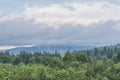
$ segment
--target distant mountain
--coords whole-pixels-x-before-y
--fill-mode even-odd
[[[33,53],[34,52],[42,52],[46,51],[47,52],[54,53],[56,51],[60,53],[63,53],[67,51],[67,50],[72,51],[78,51],[90,49],[95,48],[95,46],[59,46],[53,45],[55,46],[39,46],[25,47],[19,47],[11,49],[5,50],[2,51],[10,51],[8,52],[13,53],[17,54],[21,52],[19,51],[24,51]]]

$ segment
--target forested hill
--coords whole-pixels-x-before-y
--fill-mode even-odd
[[[120,45],[118,44],[119,45],[100,47],[102,48],[97,48],[89,50],[79,51],[70,52],[69,50],[63,54],[65,55],[63,56],[56,52],[51,54],[46,52],[43,53],[39,52],[34,52],[33,54],[28,52],[23,51],[18,54],[11,54],[8,52],[1,52],[0,55],[0,80],[120,80]]]
[[[39,46],[25,47],[19,47],[11,49],[5,50],[3,50],[3,52],[8,51],[11,53],[13,53],[17,54],[21,52],[21,51],[30,52],[28,53],[41,52],[45,52],[54,53],[56,51],[62,54],[63,52],[63,54],[68,50],[72,52],[75,50],[77,51],[81,50],[85,50],[95,48],[95,46],[78,46],[64,45],[42,45],[44,46]]]
[[[76,51],[77,50],[72,51],[68,50],[65,52],[64,53],[64,55],[61,55],[62,54],[56,51],[51,53],[46,51],[42,52],[38,52],[36,51],[33,53],[25,51],[21,51],[19,52],[21,53],[17,54],[12,53],[12,54],[8,51],[4,52],[0,52],[0,62],[6,63],[10,63],[8,62],[13,61],[14,63],[14,60],[16,65],[16,61],[18,61],[17,63],[18,65],[21,61],[22,60],[22,61],[23,63],[24,61],[26,62],[24,63],[29,63],[29,61],[30,60],[34,59],[34,58],[39,60],[37,61],[45,61],[43,60],[49,57],[51,57],[51,58],[55,56],[64,57],[65,54],[66,56],[66,53],[68,53],[74,57],[77,56],[75,57],[79,59],[82,60],[80,59],[87,60],[83,58],[87,57],[87,59],[92,60],[101,60],[105,58],[112,59],[112,60],[116,60],[120,58],[120,44],[116,44],[118,45],[107,46],[96,48],[84,50]],[[23,60],[21,59],[25,58],[24,59],[24,60]],[[29,59],[28,61],[27,58],[28,59]],[[26,60],[27,60],[27,62],[26,61]]]
[[[116,54],[120,53],[120,44],[115,45],[107,46],[106,46],[98,48],[96,48],[88,50],[80,51],[81,52],[87,53],[87,55],[88,55],[95,59],[101,59],[105,57],[110,58],[108,59],[113,59],[118,55]]]

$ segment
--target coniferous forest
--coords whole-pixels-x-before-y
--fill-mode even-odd
[[[62,57],[56,50],[55,53],[43,52],[44,53],[38,52],[31,53],[23,51],[22,51],[18,54],[6,52],[0,52],[0,80],[120,80],[120,46],[119,44],[115,46],[108,46],[81,51],[77,51],[71,52],[68,50]]]

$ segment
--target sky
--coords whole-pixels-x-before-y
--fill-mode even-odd
[[[0,45],[0,49],[6,48],[7,46],[11,47],[23,45],[94,45],[115,44],[120,43],[120,0],[0,0]]]

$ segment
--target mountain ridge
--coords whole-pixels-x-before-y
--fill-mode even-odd
[[[94,46],[76,46],[62,45],[36,45],[38,46],[26,47],[19,47],[5,50],[1,50],[2,52],[7,51],[11,52],[9,53],[13,53],[17,54],[21,52],[22,51],[31,52],[29,53],[40,52],[44,52],[45,51],[50,53],[54,53],[56,51],[60,53],[63,53],[67,51],[68,50],[72,52],[73,51],[77,51],[91,49],[96,47]]]

